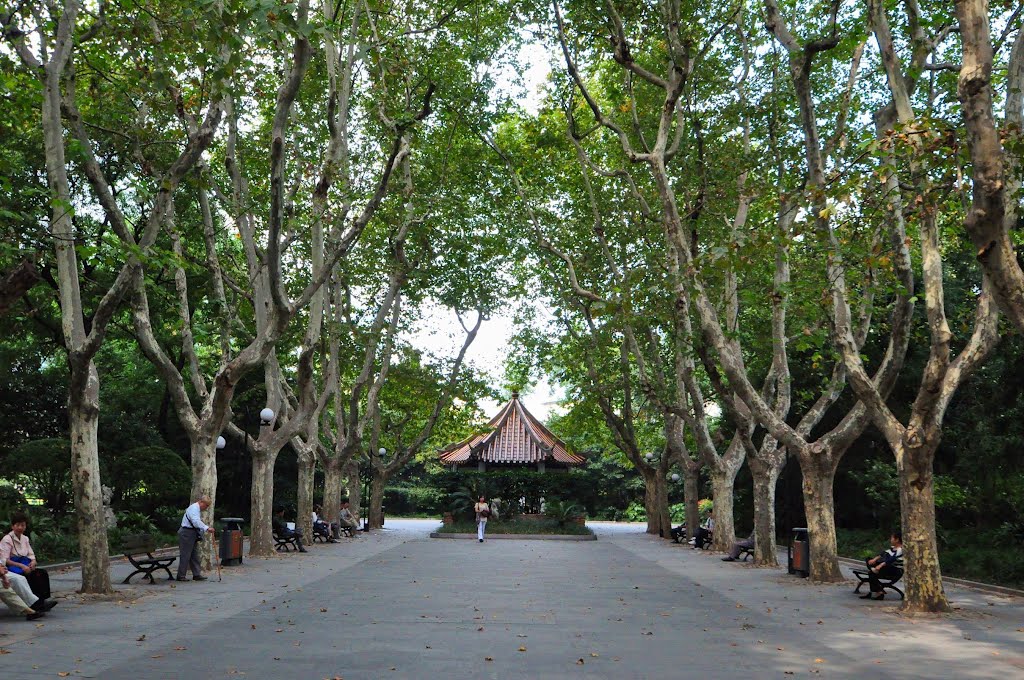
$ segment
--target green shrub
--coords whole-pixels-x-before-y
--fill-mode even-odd
[[[622,520],[630,522],[642,522],[646,521],[646,510],[643,504],[638,501],[631,502],[622,515]]]
[[[141,534],[145,533],[152,534],[158,533],[158,528],[148,515],[137,512],[123,512],[116,515],[117,521],[117,529],[126,534]]]
[[[104,481],[114,489],[114,504],[116,508],[150,513],[159,506],[187,500],[191,486],[191,471],[181,456],[171,449],[157,446],[144,446],[104,457],[105,468]]]
[[[4,484],[0,486],[0,523],[6,523],[14,512],[27,510],[27,502],[23,494],[16,487]]]
[[[72,500],[70,442],[65,439],[39,439],[24,443],[4,458],[4,470],[5,474],[23,482],[30,496],[42,499],[46,507],[57,516],[65,514]]]
[[[576,517],[580,515],[581,510],[579,506],[573,503],[567,501],[553,500],[545,504],[545,509],[544,513],[547,518],[555,522],[557,526],[562,527],[568,524]]]

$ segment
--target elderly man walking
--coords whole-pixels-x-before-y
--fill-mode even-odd
[[[177,576],[177,581],[186,581],[186,571],[190,566],[194,581],[203,581],[208,578],[201,574],[200,553],[200,545],[206,533],[213,533],[214,529],[204,523],[201,517],[201,512],[209,508],[211,504],[209,496],[203,496],[187,507],[181,522],[178,534],[179,538],[179,562]]]

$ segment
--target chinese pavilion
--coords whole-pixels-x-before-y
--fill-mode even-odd
[[[445,448],[439,451],[440,462],[454,468],[474,468],[482,472],[494,467],[532,467],[541,472],[550,469],[565,469],[583,464],[586,458],[568,450],[567,446],[553,434],[522,405],[517,392],[513,392],[511,399],[488,424],[486,430]]]

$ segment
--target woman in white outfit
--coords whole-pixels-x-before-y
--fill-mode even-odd
[[[482,543],[484,541],[484,537],[487,520],[490,515],[490,508],[484,496],[480,496],[478,501],[474,506],[478,530],[478,541]]]

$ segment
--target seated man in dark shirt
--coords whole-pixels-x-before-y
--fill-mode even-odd
[[[869,558],[865,562],[869,572],[868,576],[870,588],[869,594],[861,596],[861,599],[873,599],[880,600],[884,599],[884,590],[879,580],[880,578],[891,579],[899,578],[903,572],[903,544],[901,531],[894,531],[890,539],[890,548],[873,558]]]
[[[283,538],[295,538],[299,552],[307,552],[302,543],[302,531],[298,529],[289,529],[284,519],[285,508],[281,507],[276,512],[272,520],[272,526],[274,534]]]

